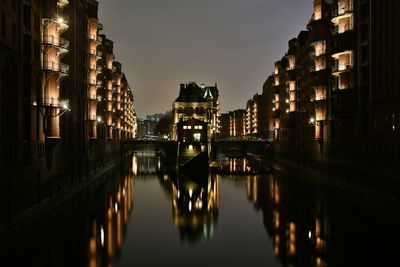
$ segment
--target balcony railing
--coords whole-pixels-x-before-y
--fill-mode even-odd
[[[89,120],[92,121],[96,121],[97,119],[97,115],[93,114],[89,114],[88,117]]]
[[[53,62],[43,62],[43,69],[45,70],[57,72],[63,75],[67,75],[69,71],[69,65],[63,63]]]
[[[68,5],[69,4],[69,0],[58,0],[57,3],[57,7],[62,8]]]
[[[51,20],[55,22],[56,22],[58,26],[58,30],[59,32],[63,32],[69,28],[68,24],[69,18],[69,17],[63,14],[63,15],[58,17],[54,19]]]
[[[348,23],[350,24],[345,24],[341,26],[335,26],[332,30],[332,35],[335,35],[344,33],[350,31],[354,29],[354,24],[352,23]]]
[[[347,65],[339,65],[337,64],[332,66],[332,73],[342,72],[351,71],[353,68],[353,66],[349,64]]]
[[[325,52],[321,51],[318,51],[318,53],[315,51],[311,51],[310,53],[310,57],[315,58],[323,56],[325,56]]]
[[[96,83],[96,80],[94,79],[89,79],[88,82],[89,85],[94,85],[95,87]]]
[[[336,7],[332,9],[332,16],[333,18],[336,17],[344,15],[344,14],[353,12],[354,8],[354,6],[353,1],[348,1],[348,4],[341,7],[337,6]]]
[[[43,107],[50,107],[64,109],[68,109],[69,107],[69,101],[68,99],[64,99],[51,97],[45,97],[41,99],[41,103]]]
[[[88,35],[88,39],[91,41],[97,41],[97,36],[95,35]]]
[[[98,50],[96,52],[96,57],[99,59],[103,58],[102,57],[102,51]]]
[[[96,71],[96,65],[94,64],[90,64],[89,66],[89,70],[92,71]]]
[[[59,37],[57,37],[49,35],[46,35],[42,36],[42,43],[65,49],[66,50],[68,50],[69,46],[69,41],[63,38]]]

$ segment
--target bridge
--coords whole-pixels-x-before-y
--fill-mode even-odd
[[[212,151],[214,158],[218,153],[222,153],[228,155],[240,156],[241,155],[257,155],[261,157],[267,156],[271,157],[273,152],[272,142],[268,140],[253,136],[237,136],[239,137],[233,136],[235,137],[231,137],[216,139],[212,144]]]
[[[272,155],[272,142],[265,139],[251,136],[231,137],[216,139],[211,142],[211,151],[210,155],[211,159],[215,159],[218,153],[222,153],[226,155],[238,156],[243,155],[257,155],[259,158]],[[177,141],[170,140],[156,137],[144,137],[140,138],[125,140],[124,145],[131,145],[134,150],[142,150],[146,148],[151,148],[160,153],[168,166],[177,166],[179,161],[178,154],[179,145]]]

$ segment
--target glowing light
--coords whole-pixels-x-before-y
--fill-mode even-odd
[[[100,233],[101,245],[104,246],[104,229],[102,225],[100,228]]]
[[[115,212],[118,212],[118,205],[119,204],[115,203],[114,208]]]
[[[189,205],[188,209],[189,207],[189,212],[191,212],[192,208],[192,203],[193,202],[189,201]]]
[[[189,145],[189,149],[188,147],[189,150],[193,150],[193,145]]]
[[[57,22],[61,24],[64,23],[64,19],[60,17],[57,19]]]
[[[311,239],[312,234],[310,230],[308,233],[308,237]]]
[[[189,189],[189,195],[191,199],[193,193],[192,189]]]
[[[310,121],[310,123],[313,123],[311,124],[315,123],[315,118],[311,118]]]

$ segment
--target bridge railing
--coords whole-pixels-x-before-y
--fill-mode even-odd
[[[229,137],[223,138],[219,138],[214,141],[219,142],[244,142],[242,141],[249,142],[266,142],[271,140],[260,138],[261,137],[251,136],[231,136]]]

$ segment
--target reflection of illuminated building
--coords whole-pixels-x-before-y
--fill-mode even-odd
[[[105,216],[92,221],[88,245],[88,266],[104,266],[102,265],[112,266],[113,261],[120,251],[122,247],[122,243],[124,235],[133,206],[134,192],[134,181],[132,176],[127,175],[121,180],[115,184],[107,194],[105,204]]]
[[[158,173],[161,169],[162,165],[160,155],[159,157],[155,151],[144,150],[142,151],[136,151],[132,158],[132,171],[133,175],[144,174],[154,174]]]
[[[205,177],[204,182],[200,182],[184,177],[179,177],[176,182],[172,183],[173,220],[175,226],[179,229],[182,240],[186,239],[190,241],[196,241],[201,238],[209,239],[213,236],[214,228],[218,215],[219,202],[218,195],[218,177]]]
[[[270,171],[270,169],[268,165],[263,162],[250,157],[226,157],[221,160],[221,164],[220,173],[233,174],[246,174],[265,173]]]
[[[248,199],[252,202],[257,209],[262,209],[265,227],[272,240],[272,244],[273,252],[285,266],[314,266],[323,267],[327,266],[327,234],[326,223],[324,223],[325,217],[321,215],[321,208],[319,202],[313,198],[309,191],[305,191],[292,180],[290,183],[285,183],[285,180],[272,176],[268,177],[256,176],[246,176],[246,191]],[[311,200],[310,204],[305,202]]]

